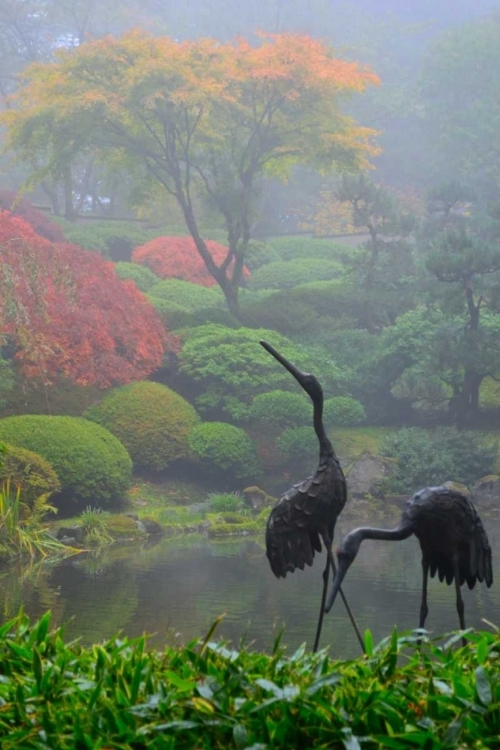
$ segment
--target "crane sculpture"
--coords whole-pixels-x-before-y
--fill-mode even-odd
[[[336,570],[332,550],[332,544],[336,521],[346,502],[347,494],[345,477],[332,445],[326,434],[322,421],[323,403],[323,393],[319,381],[311,374],[302,372],[282,356],[268,342],[260,341],[261,345],[292,374],[313,402],[313,424],[319,443],[319,464],[315,473],[286,492],[272,509],[266,526],[266,551],[272,571],[276,577],[286,577],[287,573],[293,573],[297,567],[302,571],[305,565],[312,566],[315,553],[322,551],[321,538],[326,550],[326,566],[323,573],[323,589],[319,616],[313,648],[313,652],[317,651],[323,622],[330,566],[335,576]],[[364,643],[344,594],[340,591],[349,616],[364,652]]]
[[[461,629],[465,630],[464,605],[461,593],[461,587],[465,581],[471,590],[477,582],[485,582],[489,588],[493,581],[491,548],[482,522],[473,504],[461,493],[443,486],[422,488],[412,496],[402,514],[400,522],[396,528],[387,530],[369,527],[364,527],[353,530],[344,537],[337,551],[338,569],[325,609],[325,613],[331,609],[346,573],[356,556],[363,540],[368,539],[399,541],[415,534],[421,546],[423,576],[419,628],[423,628],[428,613],[427,596],[428,573],[433,578],[437,572],[440,581],[445,580],[448,585],[455,583],[456,605]]]

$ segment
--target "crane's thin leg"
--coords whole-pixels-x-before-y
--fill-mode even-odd
[[[427,595],[428,574],[429,570],[429,562],[426,557],[422,557],[422,570],[423,574],[422,585],[422,592],[420,612],[419,626],[420,630],[424,628],[425,622],[428,614]],[[420,646],[421,641],[419,637],[416,645]]]
[[[319,643],[324,615],[324,610],[325,606],[329,575],[330,562],[327,551],[327,557],[326,566],[323,572],[323,590],[322,594],[321,605],[317,627],[317,629],[313,647],[313,654],[317,651]]]
[[[460,582],[459,565],[459,560],[458,556],[454,556],[454,574],[456,594],[456,606],[459,617],[460,626],[463,631],[466,628],[464,614],[464,603],[462,598]],[[462,639],[463,646],[466,646],[467,642],[464,636]]]
[[[363,653],[365,653],[365,649],[364,642],[352,611],[348,603],[342,588],[340,588],[339,591],[348,615],[357,637]],[[332,551],[331,541],[327,546],[327,565],[329,561],[332,570],[334,578],[336,574],[336,568]],[[325,604],[325,599],[322,602],[323,609]],[[325,596],[326,598],[326,591]]]

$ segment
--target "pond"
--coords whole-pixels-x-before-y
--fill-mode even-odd
[[[314,566],[279,580],[272,575],[265,554],[263,539],[233,538],[216,541],[199,536],[185,536],[145,545],[115,545],[98,554],[82,554],[58,563],[42,563],[30,568],[6,567],[0,571],[0,604],[3,620],[16,614],[20,606],[33,618],[51,608],[54,624],[64,624],[67,639],[80,638],[83,643],[90,644],[110,637],[120,630],[131,637],[151,632],[151,643],[159,647],[165,643],[185,642],[204,634],[217,616],[226,614],[217,634],[237,644],[242,639],[256,649],[270,650],[277,633],[285,626],[283,642],[291,650],[305,641],[310,648],[314,635],[321,591],[324,554],[316,558]],[[394,624],[402,631],[418,625],[421,579],[420,550],[415,538],[402,542],[366,541],[346,578],[344,590],[362,631],[370,627],[376,641],[390,634]],[[324,622],[321,646],[330,646],[330,654],[347,659],[359,654],[359,646],[340,598]],[[434,580],[429,585],[428,630],[437,635],[458,627],[453,588]],[[484,627],[483,618],[500,625],[498,583],[488,590],[483,583],[473,591],[463,588],[467,626]],[[500,544],[500,522],[488,519],[486,524],[493,550]],[[336,534],[337,538],[357,524],[345,522]],[[500,582],[500,566],[494,553],[494,577]]]

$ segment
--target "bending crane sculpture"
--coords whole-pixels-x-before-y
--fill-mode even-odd
[[[327,556],[326,565],[323,575],[323,590],[319,617],[313,650],[317,651],[322,626],[330,566],[335,576],[336,570],[332,552],[332,543],[336,521],[346,502],[346,480],[330,441],[326,435],[322,421],[323,395],[321,385],[313,375],[302,372],[289,362],[264,340],[260,344],[290,372],[310,397],[314,405],[313,424],[319,443],[319,465],[314,475],[294,486],[283,495],[271,511],[266,528],[266,549],[271,568],[276,577],[284,577],[298,568],[303,570],[305,565],[312,565],[315,552],[322,552],[320,537],[325,545]],[[344,595],[340,592],[363,651],[364,644]]]
[[[364,539],[397,541],[405,539],[414,534],[419,541],[422,553],[423,577],[419,627],[423,629],[428,612],[427,599],[427,588],[428,574],[434,577],[437,571],[440,580],[448,584],[455,583],[456,595],[456,604],[461,629],[465,629],[464,606],[460,587],[465,581],[470,589],[474,588],[476,581],[484,581],[489,588],[493,582],[491,550],[485,529],[473,504],[464,495],[443,486],[424,488],[413,495],[408,502],[398,526],[394,529],[388,530],[366,527],[353,530],[344,537],[337,552],[338,569],[325,610],[329,611],[332,606],[348,568],[354,560]]]

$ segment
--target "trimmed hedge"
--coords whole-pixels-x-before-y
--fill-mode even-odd
[[[363,405],[357,400],[351,397],[342,396],[327,399],[324,403],[324,420],[325,424],[333,426],[348,426],[358,424],[365,420],[366,416]]]
[[[302,236],[303,237],[283,236],[285,237],[274,238],[267,241],[271,248],[278,252],[282,260],[287,261],[294,260],[298,258],[314,258],[337,259],[344,255],[352,255],[354,247],[332,239],[325,239]]]
[[[239,479],[253,479],[261,473],[260,461],[253,441],[243,429],[221,422],[205,422],[194,428],[188,438],[189,446],[203,468],[212,475],[229,475]]]
[[[22,502],[32,509],[36,500],[43,494],[51,495],[60,491],[61,485],[58,476],[49,462],[40,455],[32,451],[13,445],[5,444],[6,451],[3,457],[3,464],[0,468],[0,483],[9,480],[13,486],[20,488]]]
[[[270,263],[261,267],[254,272],[249,283],[250,289],[258,290],[263,289],[290,289],[305,283],[320,281],[327,281],[340,277],[344,269],[338,262],[315,258],[300,258],[293,261],[286,262],[282,261]]]
[[[147,267],[134,263],[124,261],[120,261],[115,264],[116,272],[120,279],[125,280],[132,280],[142,292],[147,293],[159,281],[159,277]]]
[[[87,418],[105,427],[122,442],[131,456],[135,466],[158,471],[164,470],[174,461],[189,457],[188,434],[200,421],[195,409],[181,396],[162,384],[142,380],[117,389],[107,394],[101,402],[91,407],[86,413]]]
[[[313,427],[305,427],[291,428],[286,430],[277,438],[276,445],[293,467],[300,469],[305,466],[311,466],[318,460],[319,450],[318,440]]]
[[[251,272],[252,272],[264,265],[280,261],[281,257],[277,251],[266,242],[255,240],[250,240],[248,244],[248,249],[245,258],[245,264]]]
[[[0,440],[4,441],[39,454],[51,464],[59,477],[62,492],[70,495],[81,501],[90,503],[94,506],[104,506],[121,497],[129,487],[131,476],[132,462],[125,448],[110,432],[99,425],[79,417],[32,415],[23,415],[0,419]]]
[[[188,311],[192,311],[216,307],[223,307],[225,303],[224,295],[218,286],[206,287],[202,285],[179,279],[168,279],[160,280],[149,289],[148,295],[154,305],[156,299],[162,300],[182,306]]]
[[[310,400],[305,396],[299,393],[292,393],[280,390],[274,390],[255,397],[250,408],[249,413],[250,418],[257,421],[261,421],[278,428],[293,427],[312,421],[313,408]]]

